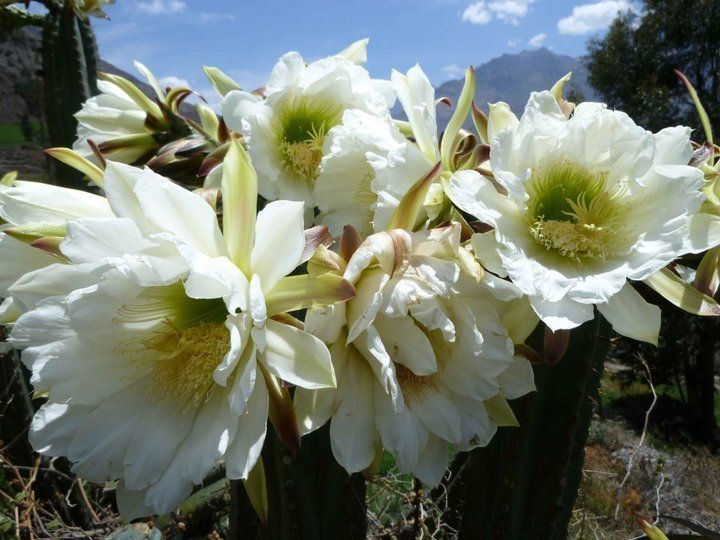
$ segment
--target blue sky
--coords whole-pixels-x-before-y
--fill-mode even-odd
[[[494,57],[544,45],[557,53],[575,56],[584,54],[587,39],[602,33],[619,10],[634,7],[626,0],[574,1],[535,0],[322,0],[318,1],[158,0],[118,0],[106,9],[111,20],[94,20],[101,56],[121,68],[133,72],[132,61],[137,58],[169,83],[175,78],[186,81],[201,93],[211,93],[201,71],[201,65],[214,65],[225,71],[247,89],[261,86],[278,57],[289,50],[299,50],[308,61],[335,53],[357,39],[370,37],[368,68],[374,77],[388,77],[392,67],[405,71],[418,61],[434,83],[460,77],[464,67],[483,63]]]

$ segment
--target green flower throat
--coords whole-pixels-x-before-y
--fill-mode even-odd
[[[325,138],[330,129],[341,122],[343,110],[342,106],[313,96],[297,97],[290,94],[282,104],[278,118],[276,130],[281,158],[286,169],[290,171],[302,181],[312,184],[317,179],[319,165],[322,158],[322,149]]]
[[[534,170],[527,184],[528,199],[526,216],[532,237],[545,248],[577,263],[609,259],[626,248],[627,231],[623,221],[629,206],[622,200],[623,188],[608,189],[606,173],[595,173],[569,161],[565,161]]]

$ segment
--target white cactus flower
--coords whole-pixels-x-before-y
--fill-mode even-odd
[[[554,96],[547,92],[533,93],[519,121],[505,105],[492,106],[489,121],[491,170],[500,190],[474,170],[456,173],[445,187],[448,195],[459,208],[494,228],[494,232],[476,239],[482,246],[475,250],[482,263],[509,277],[526,294],[539,317],[553,330],[574,328],[593,317],[593,305],[606,317],[619,334],[656,344],[661,320],[659,308],[646,302],[627,280],[645,280],[682,254],[700,252],[720,243],[720,218],[699,212],[702,201],[703,173],[688,164],[692,154],[688,128],[674,126],[653,134],[636,125],[625,113],[609,110],[599,103],[581,103],[569,119],[562,113]]]
[[[256,94],[238,90],[230,91],[224,98],[221,107],[225,121],[230,128],[244,135],[250,156],[258,173],[260,194],[268,200],[280,198],[305,201],[311,205],[315,204],[314,186],[321,171],[321,162],[326,152],[325,143],[335,127],[342,125],[344,112],[353,109],[379,115],[386,114],[394,101],[394,94],[388,81],[373,80],[361,65],[365,62],[367,39],[354,44],[337,55],[315,61],[307,65],[298,52],[291,52],[284,55],[275,66],[265,88],[265,99]]]
[[[295,401],[301,433],[310,432],[330,420],[330,435],[334,456],[350,473],[368,469],[382,446],[395,456],[399,469],[433,485],[438,483],[448,463],[447,443],[463,451],[489,443],[499,425],[513,424],[514,418],[505,401],[534,390],[533,372],[526,359],[514,356],[513,344],[500,320],[504,300],[518,299],[519,293],[511,283],[489,276],[479,282],[461,271],[458,257],[470,255],[460,253],[458,224],[444,228],[412,233],[398,229],[373,235],[360,245],[347,263],[338,257],[332,257],[345,278],[356,285],[357,296],[347,303],[308,312],[307,329],[322,337],[330,346],[338,383],[337,389],[296,390]]]
[[[245,154],[235,142],[225,160],[223,235],[213,209],[201,198],[151,171],[108,162],[104,180],[107,197],[116,217],[69,221],[61,250],[68,263],[40,270],[32,280],[22,280],[8,288],[18,304],[35,306],[18,318],[9,341],[22,351],[36,390],[46,392],[49,399],[33,419],[29,440],[43,454],[68,457],[81,477],[96,483],[118,478],[118,505],[127,518],[172,511],[219,461],[224,461],[228,478],[246,478],[258,459],[264,441],[268,411],[273,407],[293,425],[291,401],[281,382],[315,389],[336,386],[328,348],[317,338],[282,319],[287,311],[335,302],[355,294],[352,286],[338,276],[315,278],[305,275],[285,277],[307,257],[302,203],[285,201],[272,202],[256,215],[257,181]],[[40,291],[46,298],[39,302],[31,301]],[[285,439],[298,438],[294,427]],[[67,268],[76,269],[69,284]]]

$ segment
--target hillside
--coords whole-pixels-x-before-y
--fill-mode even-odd
[[[475,103],[485,110],[488,102],[506,101],[517,115],[521,114],[531,91],[550,89],[557,80],[569,72],[573,72],[572,80],[566,87],[566,94],[572,92],[586,100],[597,99],[597,95],[587,82],[587,69],[583,64],[582,59],[556,54],[545,48],[520,52],[516,54],[506,54],[475,67],[477,83],[475,97]],[[461,92],[463,79],[446,81],[436,89],[436,97],[448,97],[455,105]],[[443,130],[455,109],[439,105],[438,110],[438,129]]]

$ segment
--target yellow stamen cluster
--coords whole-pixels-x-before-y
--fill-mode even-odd
[[[608,188],[606,174],[591,172],[567,160],[542,169],[535,170],[527,184],[527,190],[529,197],[526,215],[531,234],[543,247],[577,263],[593,260],[605,260],[622,251],[626,246],[628,234],[623,219],[628,209],[628,204],[622,201],[623,187]]]
[[[317,128],[313,125],[307,139],[295,142],[282,141],[280,145],[280,151],[284,159],[284,165],[302,179],[308,182],[313,183],[317,178],[319,165],[322,158],[322,148],[325,136],[324,127]]]
[[[177,328],[164,324],[162,328],[143,342],[146,362],[151,362],[149,391],[151,397],[159,402],[177,404],[181,409],[194,408],[203,404],[209,397],[214,385],[213,372],[230,348],[230,334],[222,323],[202,323],[183,329]]]

